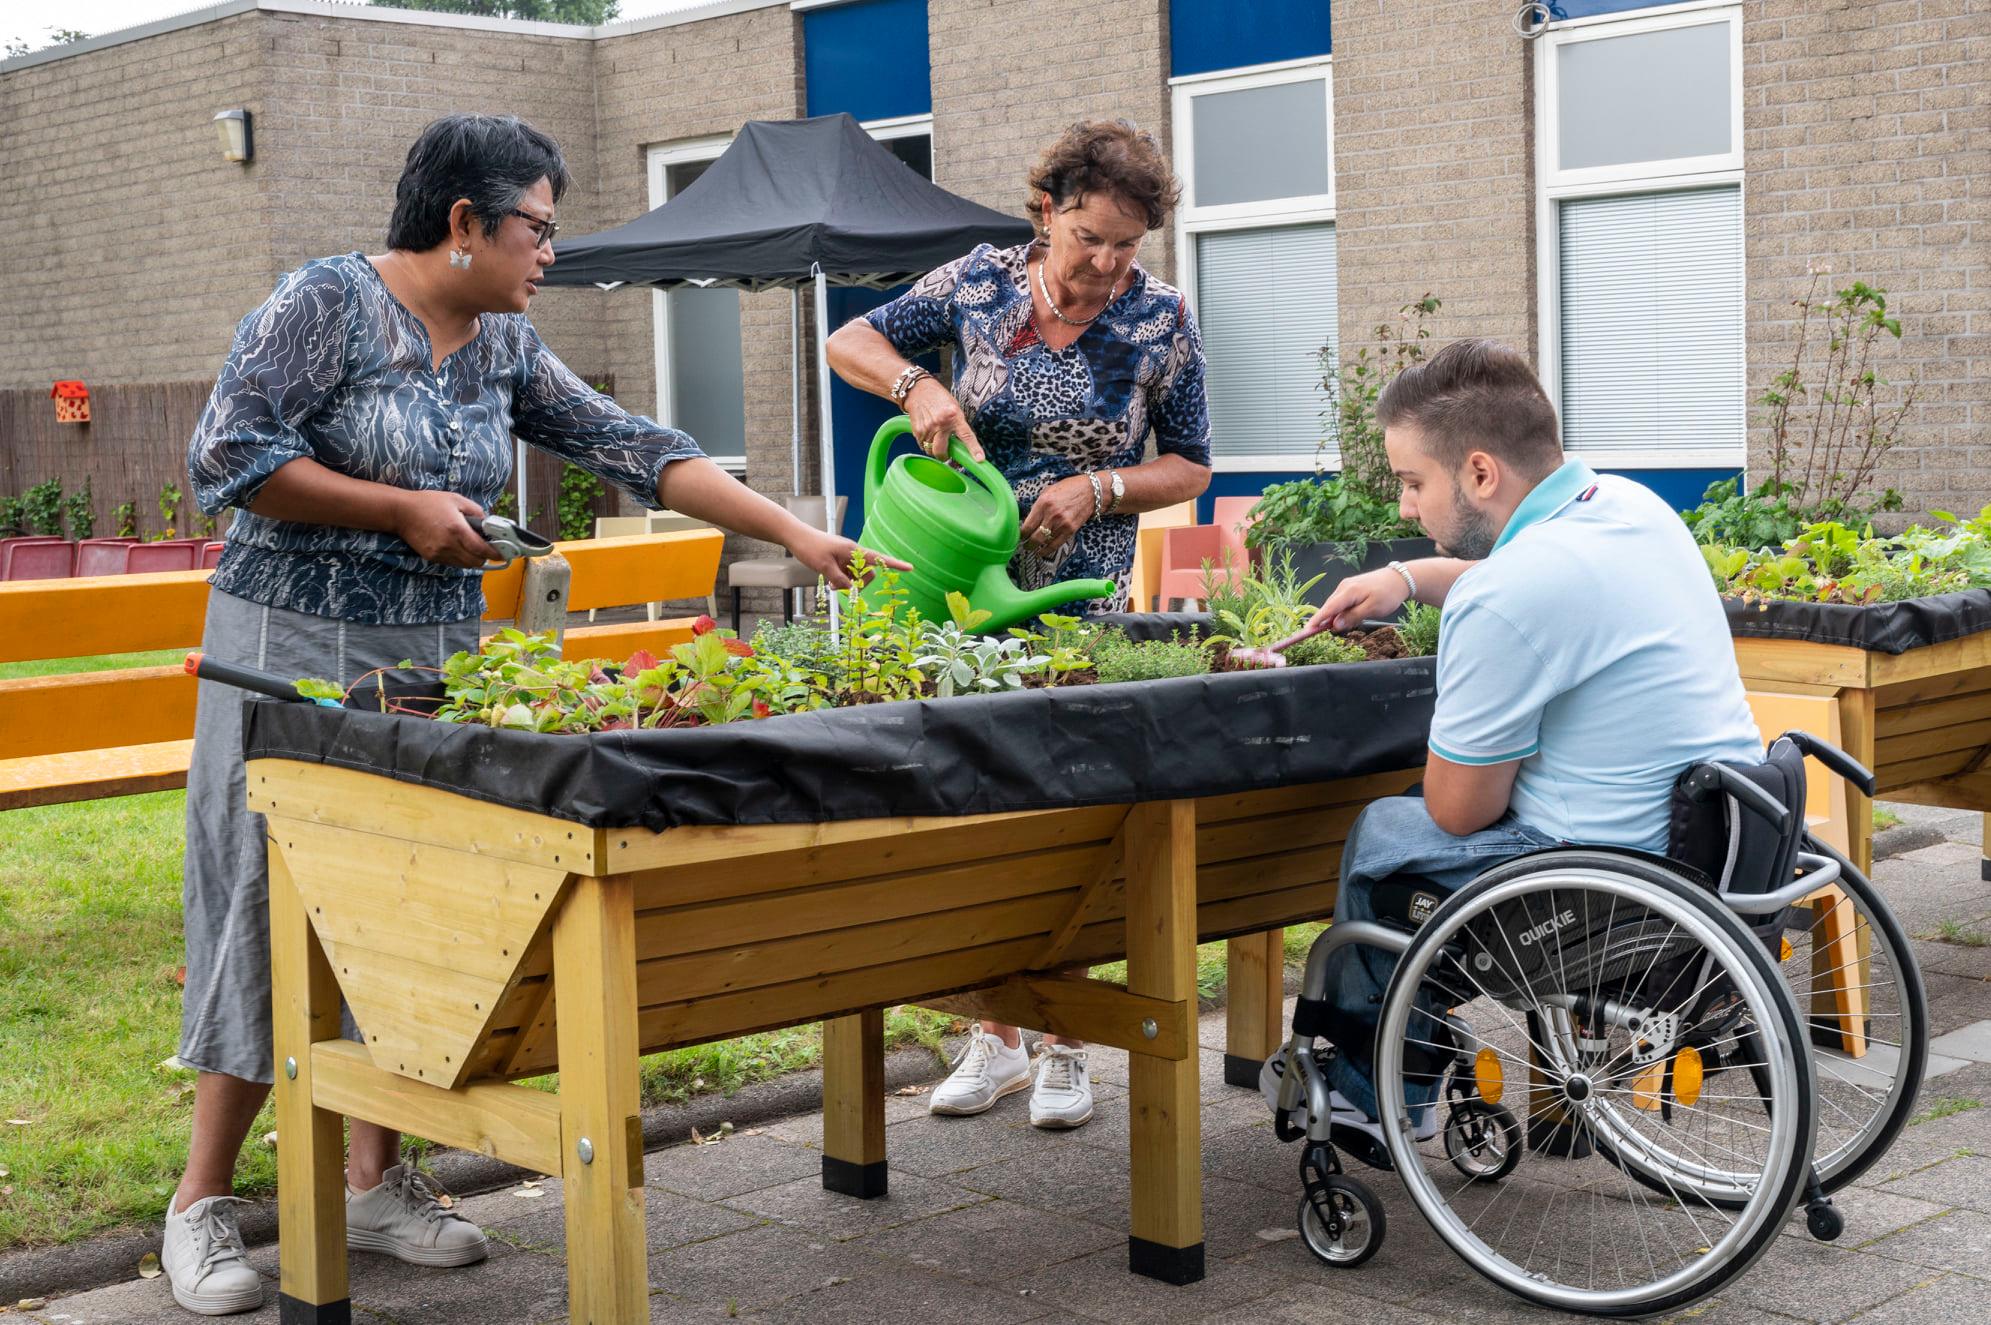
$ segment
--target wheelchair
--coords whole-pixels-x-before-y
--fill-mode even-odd
[[[1299,1233],[1317,1259],[1344,1269],[1366,1262],[1386,1237],[1386,1211],[1369,1187],[1343,1169],[1343,1155],[1399,1176],[1413,1205],[1441,1239],[1483,1276],[1541,1307],[1610,1317],[1674,1310],[1720,1290],[1764,1253],[1801,1202],[1813,1237],[1830,1241],[1844,1226],[1829,1198],[1883,1155],[1911,1114],[1927,1055],[1926,997],[1906,935],[1867,879],[1842,855],[1804,832],[1805,755],[1872,793],[1873,776],[1836,747],[1796,730],[1772,743],[1762,764],[1701,763],[1684,771],[1675,788],[1667,856],[1610,848],[1556,847],[1506,861],[1448,896],[1427,881],[1400,875],[1377,883],[1378,920],[1333,924],[1311,949],[1289,1044],[1265,1066],[1278,1138],[1302,1141]],[[1371,1059],[1384,1141],[1331,1120],[1328,1073],[1337,1028],[1350,1020],[1327,1000],[1330,958],[1359,945],[1399,957],[1378,1007]]]

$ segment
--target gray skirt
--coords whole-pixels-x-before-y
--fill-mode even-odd
[[[258,702],[236,688],[204,680],[199,682],[194,740],[187,785],[184,890],[186,973],[179,1058],[192,1068],[265,1083],[273,1081],[273,1064],[265,819],[247,809],[242,743],[243,702]],[[454,652],[477,647],[478,620],[427,625],[370,626],[255,604],[216,590],[210,594],[202,648],[213,657],[263,669],[291,679],[313,675],[349,685],[364,673],[405,660],[436,667]]]

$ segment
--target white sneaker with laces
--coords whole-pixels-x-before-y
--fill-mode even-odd
[[[238,1225],[238,1208],[249,1203],[233,1196],[214,1196],[195,1202],[179,1213],[168,1211],[160,1261],[176,1301],[190,1312],[206,1315],[219,1315],[256,1310],[263,1302],[263,1278],[247,1263]]]
[[[977,1115],[989,1109],[1002,1097],[1028,1087],[1031,1079],[1029,1055],[1021,1043],[1013,1049],[1005,1045],[999,1036],[983,1031],[978,1026],[963,1050],[951,1075],[932,1092],[928,1108],[931,1114],[954,1116]]]
[[[1046,1129],[1071,1129],[1085,1124],[1093,1115],[1093,1099],[1086,1052],[1060,1044],[1047,1044],[1039,1061],[1030,1106],[1030,1120],[1033,1126]]]
[[[387,1253],[407,1263],[433,1267],[460,1267],[486,1258],[490,1244],[479,1227],[439,1202],[444,1193],[431,1178],[408,1163],[388,1168],[379,1185],[365,1192],[346,1191],[347,1244],[350,1249]]]

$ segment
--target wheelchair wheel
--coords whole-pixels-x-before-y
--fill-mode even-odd
[[[1335,1173],[1307,1185],[1298,1207],[1298,1226],[1305,1245],[1323,1263],[1338,1268],[1352,1268],[1365,1262],[1381,1247],[1386,1231],[1386,1217],[1382,1206],[1366,1185],[1348,1175]]]
[[[1829,1194],[1852,1182],[1884,1154],[1912,1113],[1929,1051],[1926,993],[1906,933],[1868,880],[1843,864],[1840,879],[1808,903],[1785,913],[1780,946],[1781,967],[1809,1033],[1819,1092],[1818,1131],[1814,1162],[1823,1191]]]
[[[1762,942],[1705,890],[1644,859],[1602,852],[1557,849],[1493,869],[1444,903],[1414,936],[1385,995],[1376,1043],[1376,1076],[1388,1149],[1419,1212],[1476,1271],[1525,1299],[1556,1309],[1615,1316],[1670,1311],[1719,1290],[1770,1247],[1803,1190],[1816,1128],[1813,1072],[1803,1023]],[[1521,1140],[1510,1180],[1490,1183],[1460,1172],[1443,1146],[1415,1141],[1405,1055],[1441,1043],[1433,1028],[1460,992],[1472,996],[1455,1009],[1477,1029],[1463,1049],[1484,1102],[1511,1106]],[[1741,1064],[1744,1036],[1760,1053],[1762,1090],[1727,1087],[1738,1072],[1662,1114],[1648,1107],[1652,1072],[1697,1045]],[[1735,1206],[1712,1200],[1704,1187],[1732,1183]],[[1648,1190],[1646,1175],[1661,1183],[1665,1197]]]
[[[1491,1182],[1506,1177],[1519,1162],[1524,1140],[1520,1125],[1506,1108],[1477,1099],[1467,1099],[1449,1109],[1443,1134],[1445,1152],[1455,1168],[1468,1179],[1479,1182]]]

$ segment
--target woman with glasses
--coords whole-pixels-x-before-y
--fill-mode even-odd
[[[524,314],[552,257],[556,207],[570,180],[555,141],[515,118],[455,114],[428,125],[407,155],[383,254],[319,258],[290,273],[240,327],[189,449],[191,489],[205,514],[237,508],[213,579],[203,647],[209,655],[293,676],[323,676],[344,684],[404,659],[433,667],[458,650],[476,648],[484,606],[479,569],[496,556],[477,526],[511,476],[514,434],[588,470],[646,508],[668,507],[786,548],[835,587],[846,587],[853,542],[810,527],[721,471],[685,433],[628,413],[574,376],[542,342]],[[163,1263],[177,1302],[201,1315],[253,1310],[262,1302],[261,1278],[243,1256],[231,1183],[238,1152],[273,1082],[264,820],[246,810],[239,692],[202,682],[188,785],[184,917],[188,964],[179,1059],[199,1072],[189,1162],[167,1214]],[[487,1255],[485,1235],[439,1200],[433,1183],[399,1158],[398,1134],[353,1119],[348,1164],[348,1245],[428,1266],[463,1266]]]

